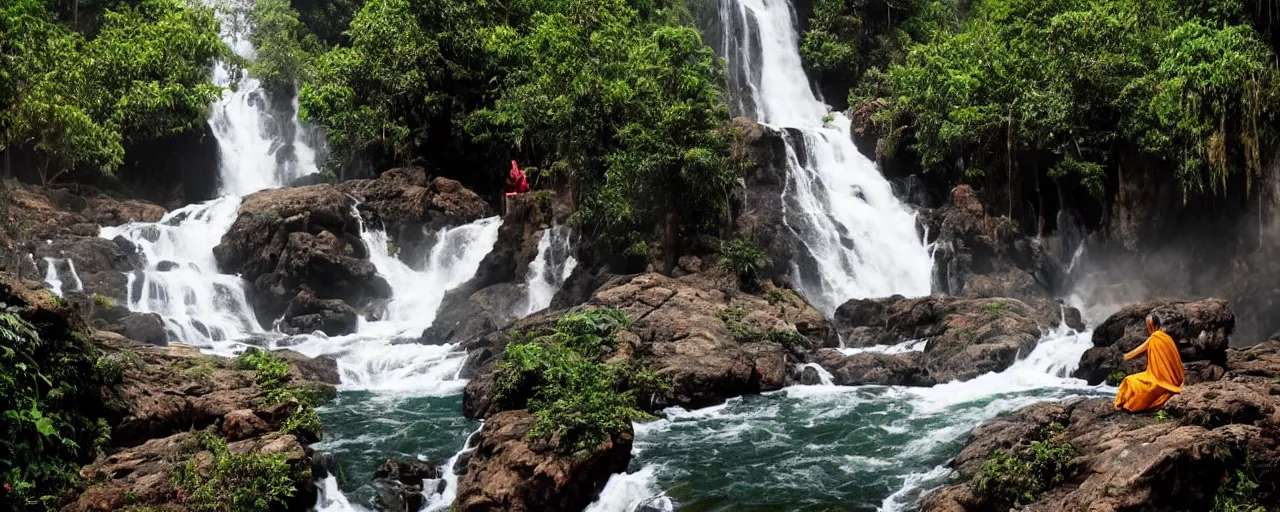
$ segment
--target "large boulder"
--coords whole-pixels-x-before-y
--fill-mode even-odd
[[[943,207],[922,212],[918,221],[920,229],[935,248],[934,291],[950,295],[979,298],[1002,297],[1016,298],[1049,314],[1057,314],[1060,308],[1052,299],[1060,290],[1065,271],[1058,255],[1047,248],[1042,239],[1022,237],[1016,223],[1007,217],[991,217],[973,189],[965,184],[952,189],[950,201]]]
[[[423,332],[422,341],[429,344],[454,343],[471,340],[504,327],[524,313],[518,310],[519,302],[526,294],[522,287],[529,270],[530,263],[537,257],[539,244],[544,233],[558,223],[567,222],[570,212],[569,203],[548,190],[514,196],[511,200],[493,248],[484,258],[472,278],[445,294],[432,326]]]
[[[629,463],[633,436],[629,429],[608,439],[587,453],[564,453],[552,442],[530,439],[529,434],[534,425],[534,417],[524,409],[493,414],[486,420],[464,474],[460,479],[453,510],[460,512],[504,511],[517,512],[578,512],[594,501],[612,474],[625,471]]]
[[[955,380],[966,380],[988,372],[1002,371],[1033,350],[1044,332],[1058,325],[1059,319],[1046,316],[1017,299],[972,299],[938,296],[909,299],[897,295],[889,298],[849,300],[835,312],[835,326],[847,346],[857,348],[897,345],[913,341],[926,341],[922,354],[856,354],[842,360],[830,352],[819,355],[817,362],[834,375],[848,376],[844,383],[855,384],[889,383],[922,385]]]
[[[646,274],[617,278],[602,287],[584,304],[568,311],[596,308],[615,308],[625,312],[634,323],[618,334],[618,348],[604,360],[610,364],[643,365],[671,384],[671,393],[646,395],[639,405],[648,410],[659,410],[672,405],[693,408],[717,404],[732,397],[779,389],[788,383],[790,368],[813,349],[838,345],[836,334],[821,314],[793,291],[776,290],[767,298],[739,292],[733,277],[714,271],[677,278]],[[464,415],[480,419],[489,411],[495,369],[510,332],[549,327],[566,311],[547,311],[517,322],[506,331],[486,336],[469,345],[472,353],[464,370],[464,377],[476,376],[464,392]]]
[[[441,177],[429,178],[422,167],[389,169],[374,179],[363,179],[344,181],[336,186],[339,191],[358,199],[357,207],[367,226],[384,228],[390,238],[398,244],[402,257],[408,261],[420,261],[433,244],[437,233],[442,229],[468,223],[492,215],[492,209],[482,198],[456,181]]]
[[[1092,338],[1094,347],[1085,352],[1074,375],[1093,384],[1103,382],[1114,372],[1135,373],[1145,370],[1146,361],[1144,357],[1125,362],[1122,355],[1140,346],[1148,337],[1145,321],[1146,316],[1153,312],[1159,313],[1165,323],[1161,328],[1175,340],[1184,363],[1202,361],[1218,366],[1226,365],[1229,339],[1235,325],[1235,317],[1228,303],[1219,299],[1207,299],[1196,301],[1171,300],[1165,299],[1133,304],[1112,315],[1095,329]]]
[[[265,322],[279,318],[289,310],[309,316],[320,310],[332,312],[321,321],[308,320],[295,322],[285,317],[283,324],[296,332],[317,323],[331,330],[330,334],[347,334],[355,325],[344,321],[345,308],[334,306],[312,307],[319,305],[315,301],[338,300],[358,311],[390,296],[390,286],[377,272],[361,239],[361,223],[353,208],[355,200],[328,184],[307,187],[261,191],[247,197],[241,205],[237,218],[214,251],[220,270],[225,273],[237,273],[252,284],[251,302],[259,319]]]
[[[390,512],[416,512],[422,509],[425,501],[424,484],[426,480],[437,480],[442,487],[446,482],[440,479],[441,475],[438,467],[428,462],[414,460],[410,461],[388,459],[375,471],[372,484],[375,490],[375,504],[378,510]],[[428,489],[432,492],[437,492],[437,489]]]

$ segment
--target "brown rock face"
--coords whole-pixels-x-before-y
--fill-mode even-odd
[[[338,300],[357,310],[390,296],[390,286],[377,273],[360,238],[360,223],[353,210],[353,200],[332,186],[316,185],[305,187],[262,191],[247,197],[241,206],[237,218],[214,251],[222,272],[239,274],[252,283],[252,301],[259,319],[276,319],[292,308],[303,316],[317,314],[319,319],[285,319],[283,330],[297,334],[301,327],[318,327],[332,335],[348,334],[355,325],[346,321],[352,312],[336,304],[315,301]]]
[[[619,348],[605,362],[643,364],[672,383],[672,395],[645,397],[640,406],[651,411],[675,405],[693,408],[720,403],[731,397],[779,389],[787,384],[791,366],[804,358],[804,353],[816,348],[836,346],[834,331],[820,313],[793,292],[786,291],[772,304],[762,297],[738,292],[732,277],[712,271],[674,279],[656,273],[617,278],[600,288],[587,303],[570,311],[604,307],[622,309],[634,323],[619,334]],[[483,337],[471,345],[472,357],[463,375],[478,375],[467,387],[464,397],[464,414],[473,418],[483,417],[489,409],[494,369],[508,340],[504,332]],[[565,311],[539,313],[514,324],[512,330],[552,325]],[[798,336],[791,340],[778,335],[793,332]]]
[[[1114,314],[1095,329],[1093,336],[1094,348],[1089,349],[1083,356],[1075,377],[1087,380],[1091,384],[1101,383],[1112,373],[1120,371],[1131,374],[1145,370],[1145,358],[1123,361],[1123,354],[1136,348],[1148,338],[1145,322],[1146,316],[1154,311],[1160,314],[1164,323],[1162,329],[1174,339],[1184,363],[1203,361],[1216,366],[1225,366],[1229,338],[1235,326],[1235,317],[1227,302],[1219,299],[1207,299],[1198,301],[1158,300],[1131,305]]]
[[[835,312],[835,325],[848,347],[864,347],[893,345],[915,340],[927,341],[923,352],[893,355],[862,353],[842,359],[829,352],[819,355],[816,361],[839,379],[836,383],[928,385],[938,382],[969,379],[988,372],[1004,370],[1034,349],[1044,331],[1057,325],[1057,318],[1044,316],[1038,311],[1015,299],[970,299],[938,296],[910,299],[898,296],[884,299],[850,300]]]
[[[735,195],[733,205],[735,234],[750,240],[755,247],[760,248],[770,259],[771,265],[760,274],[778,284],[793,287],[791,265],[793,259],[800,253],[795,235],[787,229],[786,225],[799,225],[803,219],[785,219],[789,212],[784,212],[783,191],[788,181],[786,132],[763,126],[745,117],[733,118],[733,128],[740,134],[739,145],[734,150],[738,156],[750,159],[755,165],[747,169],[744,177],[745,187]],[[790,208],[789,215],[797,215],[795,208]],[[792,221],[784,224],[784,220]]]
[[[1045,315],[1062,315],[1059,303],[1053,299],[1064,277],[1064,270],[1059,256],[1038,239],[1023,238],[1016,224],[1007,217],[993,217],[988,214],[971,186],[961,185],[952,190],[950,203],[938,209],[921,213],[919,224],[921,229],[937,247],[935,254],[935,293],[978,298],[1001,297],[1016,298],[1041,311]]]
[[[524,410],[499,412],[487,418],[474,452],[460,481],[454,509],[459,512],[579,512],[594,500],[612,474],[625,471],[630,459],[632,435],[629,431],[615,436],[586,454],[560,454],[548,443],[528,440],[528,433],[534,425],[533,416]]]
[[[1075,450],[1061,485],[1043,491],[1023,511],[1094,510],[1117,511],[1164,511],[1211,510],[1221,485],[1229,485],[1237,470],[1249,469],[1261,486],[1252,496],[1264,510],[1274,510],[1277,504],[1274,467],[1269,462],[1280,456],[1280,431],[1276,427],[1280,385],[1256,373],[1280,374],[1280,362],[1263,356],[1280,351],[1280,341],[1269,341],[1246,350],[1227,349],[1228,366],[1221,380],[1189,384],[1168,402],[1162,414],[1133,414],[1115,409],[1110,398],[1075,399],[1062,402],[1040,404],[988,421],[974,430],[968,444],[953,462],[962,483],[939,489],[923,499],[922,512],[991,511],[993,504],[978,490],[976,478],[996,449],[1012,454],[1029,448],[1031,441],[1045,440],[1069,444]],[[1229,362],[1242,362],[1239,373]],[[1055,434],[1053,423],[1064,428]]]
[[[238,441],[253,437],[261,434],[268,430],[268,424],[260,418],[250,409],[240,409],[228,413],[224,416],[223,421],[222,428],[228,441]]]
[[[492,209],[483,199],[456,181],[439,177],[432,179],[419,167],[388,169],[376,179],[348,180],[337,185],[338,191],[355,197],[359,202],[357,207],[367,226],[383,227],[390,238],[398,244],[406,261],[418,261],[430,249],[436,233],[441,229],[468,223],[493,214]]]

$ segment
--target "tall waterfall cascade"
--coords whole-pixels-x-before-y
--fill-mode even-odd
[[[721,52],[728,64],[737,112],[786,133],[788,177],[783,199],[785,223],[805,249],[793,259],[793,271],[801,293],[828,316],[847,299],[898,295],[923,296],[931,292],[932,259],[917,231],[914,213],[895,196],[891,184],[882,176],[874,163],[859,152],[852,142],[849,117],[832,111],[815,96],[802,66],[795,13],[789,0],[720,0],[720,20],[724,34]]]

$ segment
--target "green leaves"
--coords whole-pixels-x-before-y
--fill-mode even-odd
[[[911,129],[912,145],[926,168],[941,169],[962,156],[967,166],[984,169],[1010,169],[1029,161],[1043,161],[1049,177],[1080,183],[1089,193],[1100,198],[1107,173],[1115,170],[1117,155],[1135,149],[1178,163],[1176,175],[1186,193],[1222,192],[1233,169],[1244,170],[1248,182],[1261,170],[1260,146],[1274,138],[1277,72],[1274,54],[1245,21],[1237,4],[1230,2],[1139,2],[1135,0],[986,0],[977,2],[959,29],[935,32],[911,48],[904,61],[888,69],[884,84],[894,101],[875,115],[878,122]]]
[[[101,25],[91,38],[56,22],[38,1],[18,0],[0,9],[0,80],[7,84],[0,88],[0,147],[30,148],[43,158],[42,175],[86,165],[110,173],[123,162],[126,144],[183,132],[204,121],[209,104],[221,90],[208,82],[214,60],[230,53],[218,38],[217,24],[209,10],[190,8],[180,0],[145,0],[101,13]]]

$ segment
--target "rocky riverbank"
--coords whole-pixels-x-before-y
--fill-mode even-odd
[[[1137,414],[1115,409],[1108,398],[1077,399],[1036,405],[990,421],[975,429],[967,445],[952,463],[960,483],[937,490],[923,500],[922,511],[947,512],[1018,509],[1050,511],[1084,509],[1101,511],[1270,510],[1280,504],[1275,461],[1280,458],[1280,384],[1280,341],[1268,340],[1247,348],[1226,348],[1235,320],[1226,302],[1212,299],[1198,302],[1167,301],[1129,306],[1109,319],[1093,333],[1096,347],[1084,356],[1080,372],[1094,377],[1114,367],[1124,374],[1138,369],[1133,362],[1115,365],[1110,353],[1139,342],[1143,311],[1159,310],[1170,319],[1168,332],[1177,342],[1188,369],[1188,384],[1162,410]]]

